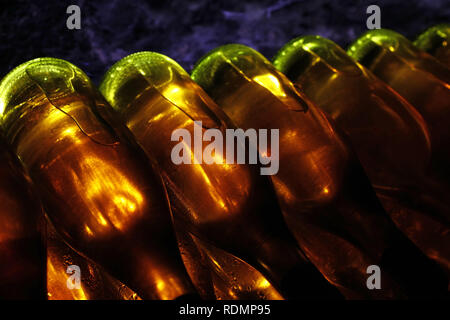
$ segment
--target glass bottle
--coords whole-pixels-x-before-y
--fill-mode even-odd
[[[171,141],[174,130],[185,129],[193,138],[199,131],[202,137],[208,129],[215,129],[225,135],[226,128],[233,128],[231,121],[177,63],[165,56],[150,52],[141,52],[126,57],[118,62],[107,72],[100,86],[100,90],[112,107],[118,111],[126,124],[147,153],[156,159],[167,187],[174,217],[182,222],[187,231],[242,259],[262,272],[286,298],[339,296],[337,290],[329,284],[300,251],[285,224],[269,180],[259,174],[259,166],[246,164],[229,164],[226,160],[227,146],[215,151],[213,164],[198,160],[198,146],[191,145],[186,151],[193,164],[175,164],[172,158],[172,150],[179,141]],[[204,149],[201,143],[200,160]]]
[[[7,139],[24,164],[36,184],[47,213],[55,228],[68,244],[103,267],[113,276],[128,286],[143,299],[172,299],[197,295],[187,274],[179,254],[165,191],[158,171],[134,141],[129,131],[108,112],[110,108],[86,76],[80,69],[66,61],[53,58],[40,58],[26,62],[9,73],[0,84],[0,112]]]
[[[220,47],[210,52],[198,62],[191,75],[237,125],[243,128],[279,129],[279,172],[271,177],[287,222],[303,251],[331,282],[338,286],[347,297],[366,298],[393,298],[402,296],[404,291],[409,296],[432,294],[437,290],[440,295],[446,285],[437,279],[425,284],[428,290],[417,290],[405,275],[404,268],[415,269],[424,278],[423,270],[436,270],[417,248],[397,230],[380,204],[360,164],[345,137],[329,118],[265,58],[253,49],[242,45],[233,44]],[[367,269],[369,265],[378,265],[384,272],[382,290],[369,290],[367,286]],[[270,146],[262,152],[271,153]]]

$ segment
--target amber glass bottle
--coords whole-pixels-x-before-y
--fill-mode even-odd
[[[196,294],[180,257],[173,229],[166,193],[157,169],[153,168],[145,154],[131,138],[131,133],[108,113],[109,107],[84,73],[80,69],[66,61],[52,58],[41,58],[26,62],[9,73],[0,84],[0,112],[7,139],[26,167],[31,177],[37,185],[47,213],[56,229],[70,245],[102,266],[115,277],[131,288],[143,299],[172,299]]]
[[[39,200],[29,178],[20,162],[6,143],[0,129],[0,255],[0,300],[46,299],[45,274],[46,270],[45,265],[46,258],[45,249],[45,226],[42,208]]]
[[[186,129],[193,138],[197,129],[203,134],[208,129],[217,129],[225,135],[225,129],[234,127],[230,120],[176,62],[160,54],[149,52],[132,54],[118,62],[107,73],[99,88],[112,107],[118,111],[144,150],[156,158],[168,190],[175,219],[183,221],[184,228],[199,238],[210,242],[219,248],[227,251],[260,270],[287,298],[338,296],[337,290],[329,284],[311,263],[301,253],[285,224],[269,179],[260,175],[259,166],[246,164],[226,164],[227,145],[221,152],[217,151],[214,155],[216,162],[210,163],[175,164],[171,157],[173,147],[180,141],[171,141],[172,132],[177,129]],[[188,150],[188,158],[193,159],[198,156],[193,147]],[[201,120],[201,126],[193,123]]]
[[[287,222],[306,255],[321,271],[349,297],[359,297],[392,298],[401,296],[397,284],[401,286],[409,296],[427,295],[446,290],[446,283],[421,272],[437,270],[416,247],[397,230],[380,204],[359,162],[346,141],[332,122],[293,84],[260,54],[251,48],[241,45],[227,45],[215,49],[200,60],[192,72],[192,76],[236,124],[242,128],[279,129],[279,172],[272,179]],[[384,276],[383,290],[369,290],[366,285],[367,267],[372,264],[380,266]],[[404,273],[405,268],[417,271],[417,278],[426,278],[421,289],[409,284],[410,279]]]
[[[347,52],[350,56],[362,64],[406,99],[424,118],[430,130],[431,142],[433,153],[432,163],[433,171],[438,173],[435,178],[441,179],[450,185],[450,168],[448,164],[450,160],[450,133],[448,129],[450,122],[450,69],[433,57],[415,46],[408,40],[398,33],[388,30],[380,29],[369,31],[354,42],[349,48]]]
[[[291,41],[280,50],[273,61],[274,66],[288,76],[305,94],[313,102],[332,117],[350,138],[360,160],[381,202],[397,226],[430,258],[436,260],[450,276],[450,231],[446,217],[450,217],[450,209],[447,198],[448,189],[430,174],[430,161],[432,153],[428,129],[423,119],[414,108],[395,92],[366,69],[348,56],[345,51],[332,41],[318,36],[304,36]]]

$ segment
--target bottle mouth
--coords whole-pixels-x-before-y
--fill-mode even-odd
[[[194,121],[201,121],[207,127],[221,127],[221,121],[209,110],[208,105],[214,102],[207,99],[198,86],[190,77],[186,71],[173,60],[168,57],[158,53],[152,52],[139,52],[126,57],[121,60],[111,67],[106,74],[100,85],[100,91],[113,108],[119,111],[125,111],[145,91],[152,90],[153,92],[169,102]]]
[[[257,70],[273,67],[259,52],[247,46],[240,44],[228,44],[219,47],[209,52],[200,59],[195,65],[191,74],[191,78],[201,86],[208,93],[215,85],[215,79],[217,75],[224,71],[231,70],[238,72],[242,77],[251,78],[260,72]]]
[[[411,42],[399,33],[390,30],[382,29],[375,29],[367,32],[353,43],[348,49],[348,55],[355,59],[363,65],[370,69],[376,67],[380,58],[386,57],[405,65],[412,69],[419,69],[425,72],[427,76],[441,83],[443,86],[448,87],[447,83],[450,76],[447,68],[443,68],[439,61],[417,47]]]
[[[233,91],[232,87],[236,87],[236,83],[230,78],[237,77],[243,81],[264,88],[268,93],[272,95],[290,110],[294,111],[307,112],[310,103],[297,87],[283,74],[274,67],[267,59],[254,49],[240,44],[225,45],[213,50],[199,60],[192,72],[191,77],[213,98],[220,98],[214,93],[219,86],[224,94],[231,95]]]
[[[143,51],[126,56],[117,62],[107,71],[102,80],[99,89],[100,91],[113,108],[120,110],[127,107],[130,103],[146,89],[150,87],[156,88],[163,87],[173,81],[175,76],[182,76],[189,78],[187,72],[172,59],[164,55],[155,52]]]
[[[348,76],[358,76],[363,73],[356,61],[349,57],[344,50],[331,40],[318,36],[304,36],[294,39],[281,48],[274,58],[273,63],[276,68],[288,76],[291,81],[295,81],[312,65],[319,63],[327,67],[331,72],[336,73],[344,74]]]
[[[86,86],[90,86],[90,81],[86,74],[80,69],[71,63],[61,59],[45,57],[31,60],[20,65],[14,69],[4,77],[0,84],[0,115],[1,119],[25,102],[30,99],[27,95],[30,91],[35,89],[39,90],[43,93],[50,99],[58,98],[75,91],[74,86],[82,85]]]
[[[436,51],[440,48],[448,46],[450,41],[450,24],[442,24],[430,28],[417,37],[418,38],[414,41],[414,45],[432,55],[434,55]]]
[[[369,65],[382,54],[389,54],[393,53],[406,58],[410,58],[414,59],[417,58],[419,50],[403,36],[400,34],[391,30],[385,29],[375,29],[369,31],[364,34],[348,47],[347,53],[350,57],[366,66]]]

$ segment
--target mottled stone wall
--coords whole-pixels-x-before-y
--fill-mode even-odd
[[[306,34],[317,34],[330,38],[345,47],[356,37],[366,30],[366,9],[369,4],[376,4],[381,7],[382,27],[390,28],[412,38],[431,25],[450,21],[450,4],[448,0],[337,1],[315,0],[259,0],[245,1],[239,0],[157,1],[125,0],[67,1],[63,0],[47,1],[0,1],[0,76],[5,75],[10,69],[27,60],[42,56],[52,56],[69,60],[83,69],[98,83],[102,75],[116,60],[136,51],[149,50],[163,53],[178,61],[188,72],[199,58],[213,48],[226,43],[242,43],[253,47],[271,58],[281,46],[294,37]],[[82,30],[68,30],[66,26],[66,7],[71,4],[80,5],[82,13]]]

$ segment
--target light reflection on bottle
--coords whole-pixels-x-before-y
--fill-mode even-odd
[[[425,294],[409,284],[402,270],[417,262],[428,264],[428,260],[395,227],[385,213],[356,157],[335,125],[293,84],[257,52],[243,45],[226,45],[213,50],[198,62],[192,73],[192,78],[199,83],[237,125],[243,128],[280,129],[280,171],[272,177],[286,220],[303,250],[330,281],[335,284],[349,297],[392,298],[402,296],[396,283],[401,283],[401,287],[411,296]],[[383,290],[368,291],[366,287],[366,269],[369,264],[379,265],[382,270],[391,270],[384,273],[386,282],[382,286]],[[443,287],[444,283],[438,282],[430,286],[429,290]],[[415,270],[422,271],[423,264]],[[395,274],[395,281],[388,277]]]
[[[217,247],[234,255],[262,272],[278,289],[285,297],[335,297],[340,295],[301,253],[285,225],[270,182],[266,177],[261,176],[257,165],[227,163],[225,158],[227,145],[220,152],[216,150],[215,159],[220,161],[210,164],[193,162],[199,157],[193,147],[187,148],[193,164],[175,164],[171,157],[171,150],[179,142],[171,141],[172,132],[176,129],[185,129],[194,137],[194,121],[202,121],[202,127],[197,129],[203,134],[206,129],[214,128],[221,131],[224,137],[226,128],[235,128],[229,119],[179,65],[169,58],[149,51],[131,55],[116,63],[107,73],[101,84],[100,89],[112,107],[118,111],[138,141],[148,153],[156,158],[167,186],[175,219],[182,221],[184,228],[202,240],[209,241]]]
[[[180,251],[187,270],[193,282],[202,298],[209,300],[215,299],[222,300],[283,300],[282,296],[262,274],[250,265],[235,256],[201,240],[185,230],[180,226],[176,228],[179,241]]]
[[[450,160],[450,131],[448,127],[450,123],[450,69],[433,57],[415,46],[408,40],[398,33],[388,30],[380,29],[369,31],[354,42],[348,49],[347,53],[353,58],[358,61],[405,98],[424,118],[430,130],[431,142],[433,155],[432,164],[435,179],[439,179],[450,185],[450,168],[448,164]]]
[[[398,227],[429,257],[436,260],[450,275],[450,248],[447,244],[450,240],[450,232],[445,216],[450,217],[450,207],[447,199],[448,189],[429,175],[429,168],[432,151],[428,129],[423,119],[412,106],[369,71],[349,57],[342,48],[330,40],[317,36],[305,36],[294,39],[283,47],[274,58],[274,66],[288,76],[316,105],[329,114],[348,135],[369,178],[385,208]]]
[[[0,84],[0,112],[7,139],[23,162],[37,185],[47,213],[59,234],[75,249],[98,263],[114,276],[131,288],[144,299],[171,299],[195,293],[180,257],[174,233],[166,194],[157,169],[151,166],[148,158],[132,139],[130,133],[109,112],[109,107],[82,71],[66,61],[52,58],[41,58],[26,62],[9,73]]]

